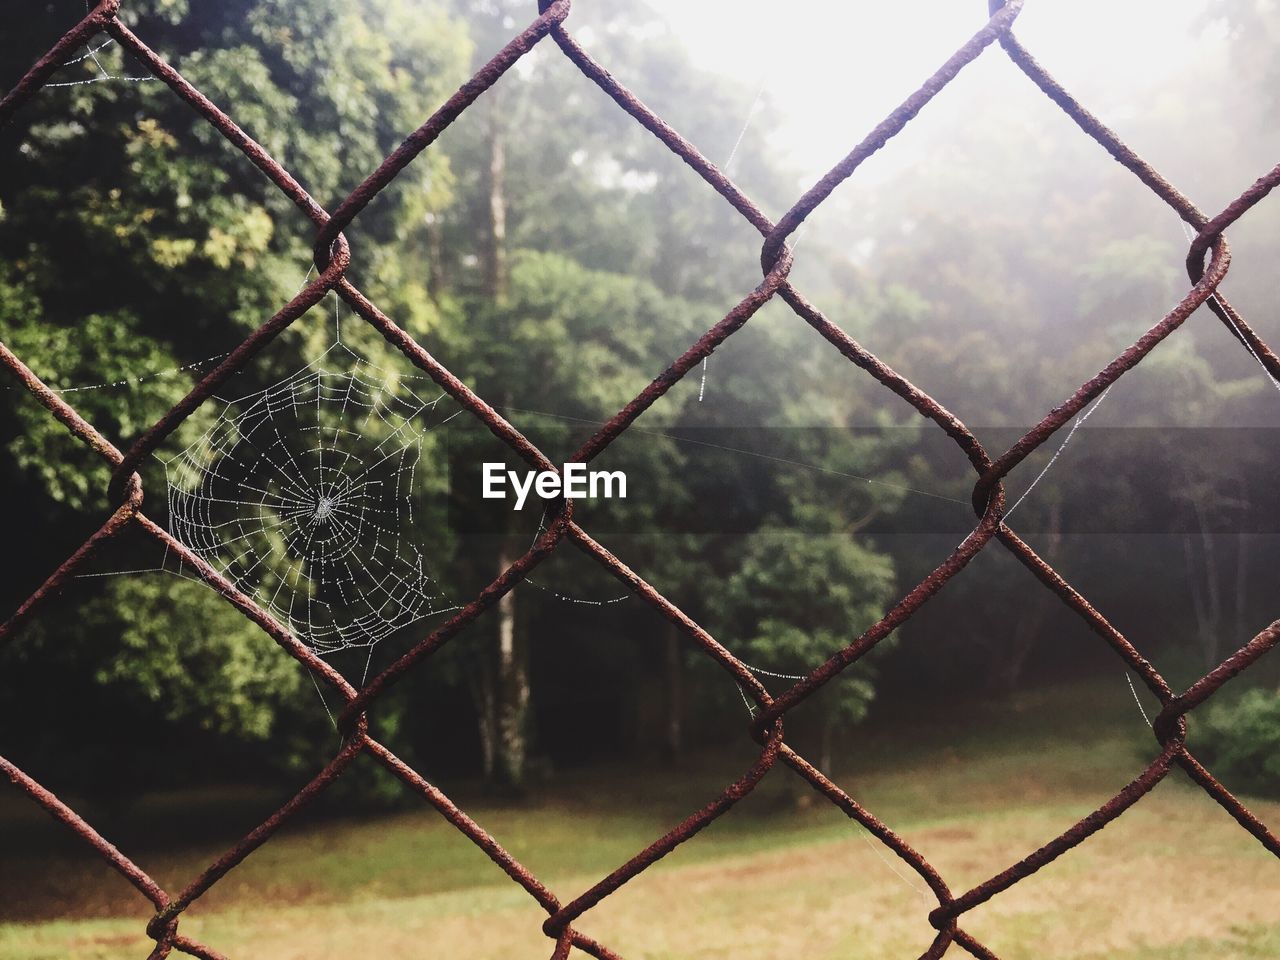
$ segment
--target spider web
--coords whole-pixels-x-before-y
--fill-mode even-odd
[[[264,607],[319,654],[374,645],[399,630],[448,607],[430,571],[419,510],[415,510],[416,482],[429,432],[444,423],[437,410],[445,394],[425,400],[338,342],[297,373],[266,389],[227,403],[212,428],[166,464],[170,533]],[[345,369],[330,369],[332,360],[345,361]]]

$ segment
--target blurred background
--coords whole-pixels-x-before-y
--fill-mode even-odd
[[[353,283],[558,463],[760,282],[758,233],[545,41],[453,125],[350,226]],[[1173,308],[1188,290],[1180,219],[1047,100],[996,47],[982,56],[799,228],[792,280],[832,321],[963,419],[995,455]],[[780,691],[859,635],[973,529],[971,466],[956,446],[775,300],[649,410],[596,464],[628,473],[628,499],[579,503],[582,525]],[[349,308],[329,297],[285,331],[174,433],[144,468],[148,514],[275,612],[355,683],[385,667],[526,550],[542,526],[538,510],[480,500],[478,464],[515,458]],[[243,156],[105,36],[92,42],[0,132],[0,338],[112,441],[126,446],[309,278],[313,227]],[[712,798],[754,760],[747,708],[733,680],[657,613],[581,553],[568,547],[378,702],[371,731],[469,812],[566,901]],[[152,541],[124,536],[0,649],[0,751],[61,796],[170,890],[180,888],[308,781],[338,749],[333,694]],[[1146,720],[1159,709],[1100,638],[995,543],[891,638],[788,717],[788,740],[924,854],[958,893],[1002,870],[1111,797],[1159,752]],[[1005,480],[1015,528],[1181,690],[1274,619],[1280,523],[1274,478],[1279,385],[1215,317],[1203,308],[1105,395],[1064,448],[1064,429]],[[777,218],[985,21],[985,4],[579,0],[567,24],[586,49]],[[465,0],[142,0],[125,3],[124,22],[262,143],[329,209],[537,12],[533,3]],[[234,957],[545,956],[541,910],[463,837],[375,764],[361,758],[315,805],[192,906],[181,929]],[[737,808],[575,925],[630,958],[908,957],[929,946],[928,893],[917,876],[781,766]],[[1059,80],[1210,215],[1277,162],[1279,8],[1270,0],[1029,0],[1015,32]],[[1004,958],[1248,958],[1280,955],[1280,864],[1177,771],[1104,833],[973,913],[964,926]],[[145,957],[147,902],[7,784],[0,792],[0,958]],[[3,610],[10,612],[103,521],[108,471],[12,379],[0,388]],[[1191,718],[1190,747],[1273,828],[1280,822],[1280,669],[1273,655],[1233,682]],[[310,472],[311,436],[348,457],[395,467],[357,511],[373,526],[336,529],[324,551],[372,552],[326,574],[279,495]],[[1264,339],[1276,344],[1280,204],[1265,200],[1229,231],[1234,260],[1223,290]],[[8,89],[84,12],[82,1],[9,2],[0,39],[0,86]],[[355,596],[366,571],[379,591],[376,604]]]

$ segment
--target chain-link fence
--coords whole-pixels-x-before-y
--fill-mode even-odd
[[[1200,764],[1186,744],[1186,715],[1280,642],[1278,620],[1179,695],[1133,645],[1004,522],[1004,477],[1205,304],[1274,378],[1280,379],[1280,360],[1218,291],[1231,259],[1224,231],[1280,183],[1278,165],[1212,218],[1201,211],[1064,90],[1010,32],[1024,0],[992,0],[989,21],[775,223],[715,166],[588,55],[565,27],[571,0],[540,1],[538,17],[508,43],[330,213],[320,206],[278,161],[116,17],[122,0],[104,0],[34,65],[0,104],[0,124],[7,123],[73,53],[97,34],[108,33],[248,158],[316,224],[316,278],[242,343],[126,451],[118,450],[1,342],[0,359],[51,414],[113,466],[110,516],[0,628],[0,641],[51,600],[103,544],[131,528],[143,530],[342,697],[342,746],[332,760],[297,794],[177,893],[168,892],[50,791],[2,757],[0,767],[32,799],[69,828],[140,891],[157,910],[146,931],[154,940],[153,959],[178,952],[209,959],[222,955],[178,930],[184,912],[327,787],[363,752],[381,764],[433,806],[545,910],[553,960],[576,948],[600,959],[619,955],[575,929],[578,918],[747,796],[780,761],[867,830],[924,880],[938,900],[927,919],[938,933],[923,956],[936,959],[955,945],[977,958],[995,955],[961,926],[962,916],[1069,851],[1141,800],[1178,765],[1269,852],[1280,857],[1280,840]],[[776,295],[840,353],[944,431],[967,456],[978,476],[971,497],[978,524],[942,563],[893,605],[882,619],[778,697],[771,696],[748,667],[573,520],[572,502],[564,504],[529,550],[455,615],[358,690],[282,625],[141,510],[143,486],[136,469],[192,412],[296,319],[332,291],[534,468],[557,469],[542,452],[362,294],[345,276],[352,256],[343,231],[388,184],[527,52],[548,37],[578,69],[697,173],[761,234],[763,281],[664,370],[569,459],[587,463],[617,439],[641,414]],[[963,68],[994,44],[1087,134],[1178,214],[1194,233],[1186,261],[1191,288],[1177,306],[1003,453],[993,458],[960,419],[833,324],[788,279],[793,260],[787,239],[839,184],[901,131]],[[564,903],[452,800],[369,734],[367,719],[382,693],[468,628],[564,543],[594,558],[726,670],[758,707],[748,732],[761,747],[754,765],[710,802],[590,888]],[[785,714],[874,648],[994,542],[1009,551],[1101,638],[1162,704],[1152,725],[1159,753],[1122,791],[1057,837],[974,888],[957,894],[925,858],[786,743]]]

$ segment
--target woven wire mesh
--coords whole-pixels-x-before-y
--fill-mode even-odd
[[[113,467],[110,517],[0,627],[1,641],[48,602],[103,544],[133,528],[153,538],[342,698],[342,746],[308,784],[179,892],[167,891],[64,802],[2,756],[0,769],[32,799],[76,834],[155,906],[146,932],[155,942],[152,959],[178,952],[207,959],[223,956],[179,931],[183,913],[326,788],[362,753],[377,761],[443,815],[545,910],[553,960],[577,949],[601,959],[620,956],[573,926],[592,908],[748,795],[781,761],[923,878],[938,902],[926,918],[937,933],[923,957],[939,958],[954,945],[974,957],[996,956],[960,925],[965,914],[1058,858],[1128,810],[1178,766],[1268,851],[1280,858],[1280,839],[1205,769],[1186,745],[1186,716],[1280,642],[1280,620],[1272,624],[1179,694],[1111,623],[1005,523],[1003,478],[1205,304],[1277,380],[1280,361],[1218,290],[1231,262],[1224,231],[1280,183],[1280,165],[1268,172],[1216,215],[1206,215],[1064,90],[1011,33],[1024,0],[991,0],[990,19],[927,80],[774,223],[712,163],[589,56],[565,27],[571,0],[540,1],[538,14],[330,213],[320,206],[282,165],[116,17],[122,0],[103,0],[32,67],[0,104],[0,125],[9,122],[77,48],[105,31],[249,159],[316,224],[316,277],[232,352],[125,452],[113,445],[1,342],[0,360],[51,414]],[[332,291],[531,466],[556,470],[544,454],[387,316],[346,278],[352,256],[343,231],[388,184],[526,53],[548,37],[579,70],[696,172],[761,234],[763,280],[568,459],[587,463],[619,437],[644,411],[776,296],[841,354],[946,433],[969,459],[977,476],[971,499],[978,522],[961,544],[870,628],[779,696],[771,696],[747,666],[574,521],[571,501],[564,503],[529,550],[460,610],[358,690],[267,612],[141,511],[143,483],[136,469],[191,413],[287,327]],[[894,138],[963,68],[994,44],[1082,130],[1179,215],[1193,233],[1186,263],[1191,288],[1171,311],[1000,455],[993,458],[961,420],[834,324],[788,280],[793,260],[787,240],[811,213],[870,156]],[[385,691],[476,621],[565,543],[585,552],[674,625],[736,681],[757,707],[748,732],[760,748],[753,766],[708,803],[600,881],[564,903],[452,800],[369,734],[367,715]],[[1158,753],[1128,785],[1087,816],[1012,866],[959,894],[922,855],[791,747],[783,734],[786,714],[874,648],[993,543],[1012,553],[1120,658],[1162,705],[1152,724]]]

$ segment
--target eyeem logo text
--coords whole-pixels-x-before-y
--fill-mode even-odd
[[[563,496],[568,499],[627,498],[627,481],[624,471],[588,471],[585,463],[566,463],[559,474],[553,471],[527,471],[522,475],[516,471],[505,470],[502,463],[484,462],[482,496],[486,499],[506,499],[508,483],[515,496],[515,510],[521,511],[531,490],[545,501]]]

